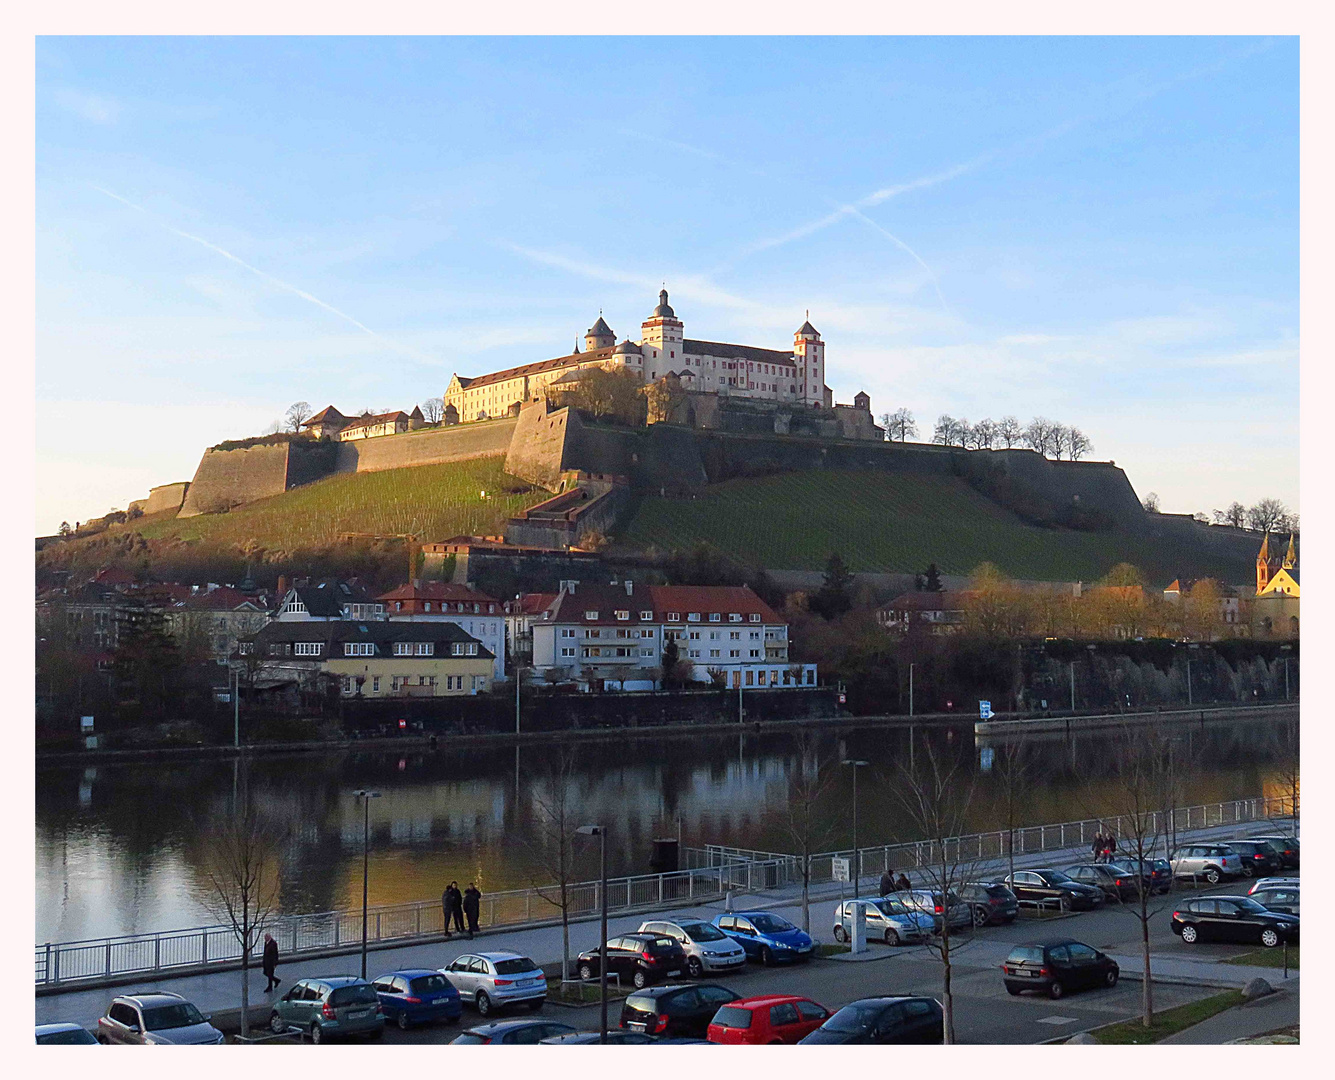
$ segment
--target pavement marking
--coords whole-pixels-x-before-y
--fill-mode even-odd
[[[1077,1018],[1073,1017],[1055,1016],[1049,1016],[1034,1021],[1037,1023],[1053,1025],[1062,1025],[1077,1022]]]

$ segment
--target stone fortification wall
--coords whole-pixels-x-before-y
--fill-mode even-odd
[[[149,514],[169,510],[179,510],[186,498],[191,483],[184,481],[158,486],[150,489],[149,497],[143,501],[143,509],[145,514]]]
[[[254,500],[281,493],[287,489],[288,463],[290,443],[258,445],[242,449],[205,451],[179,512],[179,517],[189,517],[204,513],[218,512]]]
[[[551,491],[559,490],[562,472],[575,466],[566,464],[568,442],[578,442],[578,432],[582,426],[577,412],[565,407],[549,413],[544,402],[523,405],[513,428],[513,434],[506,453],[505,472]],[[590,469],[595,472],[612,470]]]
[[[334,470],[341,473],[377,471],[458,461],[508,453],[518,422],[515,418],[501,418],[496,420],[426,429],[395,435],[338,443]]]

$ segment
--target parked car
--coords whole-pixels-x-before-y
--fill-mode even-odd
[[[569,1033],[554,1035],[540,1040],[540,1044],[553,1045],[568,1045],[601,1044],[600,1031],[577,1031]],[[607,1033],[607,1045],[644,1045],[653,1044],[656,1040],[642,1032],[612,1028]]]
[[[801,1040],[801,1045],[838,1044],[939,1044],[943,1042],[943,1015],[940,1003],[931,997],[878,997],[858,1000],[838,1010],[816,1030]]]
[[[1142,886],[1148,892],[1151,888],[1150,879],[1152,875],[1142,875],[1121,863],[1109,863],[1103,864],[1083,863],[1064,867],[1062,872],[1077,882],[1098,887],[1104,892],[1106,898],[1122,902],[1139,898]]]
[[[957,891],[960,899],[969,905],[975,926],[1011,923],[1018,917],[1019,906],[1016,894],[1002,882],[971,882],[962,885]]]
[[[1295,916],[1268,910],[1251,897],[1231,895],[1193,898],[1178,906],[1172,914],[1171,928],[1187,945],[1201,941],[1214,941],[1258,943],[1266,947],[1275,947],[1284,942],[1297,943],[1299,938],[1299,919]]]
[[[780,916],[764,911],[747,911],[720,915],[712,923],[742,945],[748,958],[757,960],[765,965],[809,959],[815,946],[809,935]]]
[[[494,951],[462,955],[440,970],[455,988],[464,1003],[472,1004],[483,1017],[489,1015],[493,1009],[523,1003],[535,1012],[541,1008],[547,993],[546,977],[540,966],[527,956],[512,951]]]
[[[383,1033],[384,1013],[375,990],[368,981],[349,975],[301,979],[285,994],[275,1002],[270,1014],[269,1027],[276,1034],[296,1028],[316,1044],[336,1039],[361,1035],[377,1040]]]
[[[1191,844],[1180,848],[1171,859],[1174,878],[1202,878],[1212,885],[1216,884],[1221,880],[1234,878],[1242,874],[1242,858],[1226,844]]]
[[[1020,901],[1056,901],[1063,910],[1089,910],[1102,907],[1106,896],[1100,887],[1076,881],[1061,871],[1050,868],[1016,871],[1005,879],[1005,883],[1010,887]]]
[[[36,1026],[35,1032],[36,1045],[100,1045],[97,1038],[85,1028],[77,1024],[64,1022]]]
[[[564,1023],[538,1018],[496,1020],[465,1030],[450,1041],[452,1045],[534,1045],[554,1037],[576,1033],[576,1029]]]
[[[665,935],[648,933],[634,933],[609,939],[604,945],[580,953],[576,961],[579,977],[584,980],[599,976],[604,954],[608,972],[617,974],[621,985],[631,984],[638,989],[681,973],[687,968],[687,958],[681,944],[674,939]]]
[[[1152,893],[1166,893],[1171,890],[1173,879],[1172,867],[1168,860],[1160,857],[1154,858],[1147,858],[1140,862],[1132,856],[1119,860],[1119,864],[1134,872],[1138,866],[1142,874],[1149,876]]]
[[[624,1001],[619,1027],[666,1038],[681,1037],[703,1038],[707,1035],[708,1027],[719,1008],[739,999],[740,995],[724,986],[706,983],[650,987],[635,992]]]
[[[1111,988],[1117,984],[1120,974],[1119,965],[1105,954],[1081,942],[1067,939],[1047,943],[1016,946],[1001,966],[1007,991],[1012,995],[1031,990],[1043,992],[1054,1000],[1063,997],[1067,991],[1101,986]]]
[[[930,939],[936,924],[932,916],[906,904],[896,895],[866,901],[866,935],[869,940],[882,940],[888,945],[923,942]],[[836,941],[842,942],[851,938],[854,900],[835,905],[833,935]]]
[[[223,1043],[224,1037],[193,1004],[180,995],[172,992],[155,992],[146,994],[117,996],[110,1004],[105,1015],[98,1019],[96,1039],[103,1044],[152,1045],[199,1045]]]
[[[704,974],[738,969],[746,964],[746,952],[739,944],[712,923],[699,921],[685,922],[649,921],[641,924],[639,932],[663,935],[675,939],[682,947],[686,957],[686,970],[695,979]]]
[[[1300,861],[1300,844],[1296,837],[1282,833],[1268,833],[1248,838],[1267,841],[1279,851],[1283,869],[1298,869]]]
[[[892,895],[901,900],[909,908],[933,917],[935,931],[940,932],[947,904],[940,891],[927,889],[902,890]],[[949,922],[952,929],[973,926],[973,910],[952,891],[949,897]]]
[[[1300,915],[1299,886],[1295,885],[1274,885],[1260,889],[1253,888],[1248,895],[1268,910],[1296,916]]]
[[[827,1009],[808,998],[790,995],[765,995],[733,1001],[719,1008],[708,1028],[707,1041],[720,1044],[747,1044],[752,1045],[795,1044],[822,1025],[831,1015]]]
[[[431,1023],[441,1020],[451,1023],[459,1022],[462,1012],[462,1002],[458,991],[441,972],[424,969],[406,969],[379,976],[372,981],[387,1022],[395,1022],[403,1031],[418,1023]]]
[[[1279,850],[1267,841],[1259,839],[1229,840],[1227,845],[1241,857],[1241,872],[1244,877],[1260,877],[1280,872],[1283,868],[1283,859]]]
[[[1300,878],[1296,876],[1274,876],[1257,879],[1248,891],[1249,895],[1263,889],[1280,886],[1299,887],[1300,883]]]

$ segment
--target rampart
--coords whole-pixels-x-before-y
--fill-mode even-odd
[[[381,471],[392,469],[443,463],[504,454],[510,449],[518,420],[509,417],[469,424],[444,426],[394,435],[338,443],[334,471],[341,473]]]
[[[179,510],[187,496],[190,483],[185,481],[157,486],[150,489],[149,496],[144,502],[143,508],[145,515],[170,510]]]
[[[289,488],[321,478],[332,471],[335,445],[327,442],[292,441],[283,443],[262,444],[240,449],[206,451],[189,486],[178,516],[189,517],[204,513],[221,512],[232,507],[284,492]]]

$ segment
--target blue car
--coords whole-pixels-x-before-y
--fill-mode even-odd
[[[442,1020],[452,1024],[458,1022],[462,1013],[462,1002],[458,991],[445,976],[436,971],[424,969],[406,969],[377,976],[373,984],[387,1022],[395,1022],[403,1031],[415,1024],[424,1024]]]
[[[815,947],[809,935],[780,916],[767,911],[746,911],[720,915],[713,920],[713,924],[726,934],[741,944],[749,959],[755,959],[766,965],[809,959]]]

